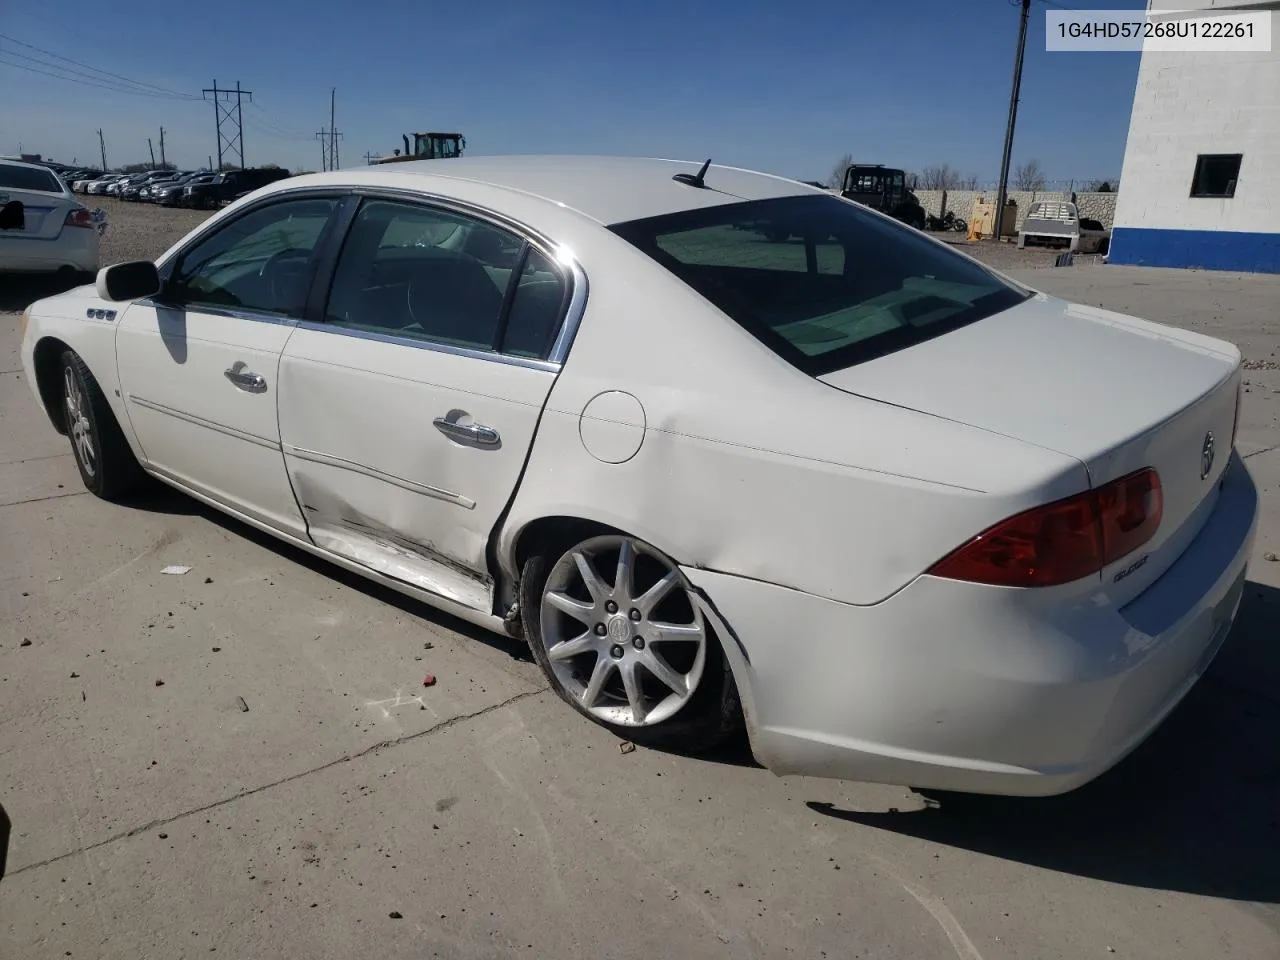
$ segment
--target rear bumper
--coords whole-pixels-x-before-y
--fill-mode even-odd
[[[67,267],[84,272],[96,272],[99,267],[99,236],[97,230],[77,227],[65,227],[56,239],[46,240],[0,236],[0,273],[53,272]]]
[[[684,570],[724,621],[743,696],[754,753],[762,764],[781,775],[809,775],[969,792],[1032,796],[1065,793],[1100,775],[1145,740],[1205,671],[1228,633],[1239,604],[1257,523],[1258,495],[1242,459],[1233,454],[1214,513],[1180,559],[1134,601],[1119,609],[1090,601],[1046,607],[1043,593],[977,586],[923,576],[890,598],[872,606],[851,606],[771,584],[691,568]]]

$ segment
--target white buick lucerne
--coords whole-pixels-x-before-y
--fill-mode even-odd
[[[702,750],[744,723],[756,758],[770,770],[988,793],[1043,795],[1067,791],[1099,775],[1150,734],[1203,672],[1232,626],[1258,513],[1255,486],[1234,448],[1242,359],[1231,343],[1038,294],[889,218],[796,181],[720,166],[639,158],[489,158],[418,162],[290,178],[236,201],[153,262],[111,265],[90,286],[32,304],[26,316],[22,362],[53,427],[69,437],[86,487],[114,501],[149,475],[321,557],[480,625],[525,637],[554,690],[582,714],[639,743]]]

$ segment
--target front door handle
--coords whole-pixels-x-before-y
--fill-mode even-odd
[[[244,361],[236,361],[231,367],[224,371],[224,376],[234,385],[240,389],[254,393],[261,393],[267,390],[267,382],[262,375],[245,369],[246,365]]]
[[[500,435],[494,428],[480,424],[456,422],[458,417],[467,415],[462,411],[451,411],[448,417],[438,417],[433,420],[434,426],[442,433],[451,439],[464,444],[485,447],[496,447],[500,445]]]

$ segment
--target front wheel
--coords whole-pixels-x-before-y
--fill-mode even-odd
[[[85,486],[92,494],[107,500],[117,500],[138,486],[144,474],[125,438],[98,383],[80,357],[74,351],[68,350],[62,354],[62,382],[63,418],[76,463]]]
[[[692,588],[675,564],[652,546],[623,534],[604,534],[586,539],[555,555],[533,557],[522,572],[520,597],[525,633],[534,656],[556,692],[582,714],[627,740],[695,753],[709,750],[738,728],[741,715],[733,679],[718,642],[704,618]]]

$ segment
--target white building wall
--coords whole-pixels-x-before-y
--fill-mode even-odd
[[[1117,226],[1275,233],[1280,217],[1280,49],[1269,52],[1245,53],[1147,53],[1142,58],[1121,178],[1124,189],[1117,199]],[[1190,198],[1197,155],[1205,153],[1242,153],[1243,158],[1234,198],[1226,199]]]
[[[1271,11],[1273,50],[1266,52],[1222,53],[1200,52],[1149,52],[1142,55],[1116,210],[1112,262],[1280,271],[1280,34],[1275,13]],[[1243,154],[1235,195],[1231,198],[1192,198],[1190,194],[1198,154]],[[1153,0],[1152,7],[1252,10],[1280,8],[1280,0]],[[1158,236],[1150,231],[1172,231]]]

